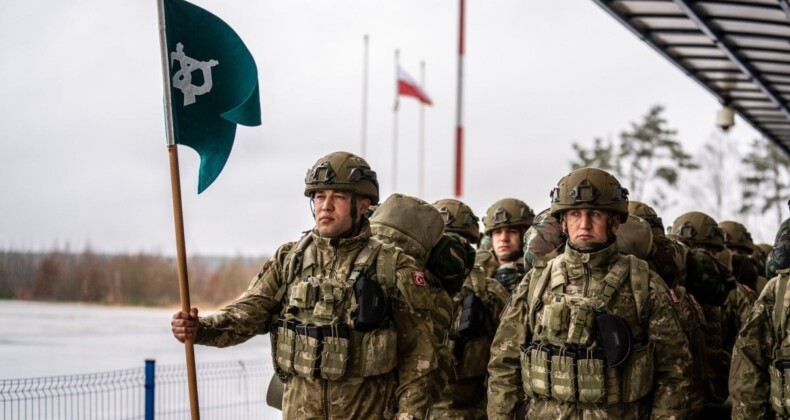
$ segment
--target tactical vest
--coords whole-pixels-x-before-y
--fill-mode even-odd
[[[487,365],[490,358],[490,345],[496,330],[495,321],[491,316],[489,308],[490,302],[489,294],[496,294],[497,298],[505,302],[508,298],[506,291],[501,287],[496,290],[489,290],[483,267],[476,265],[461,289],[454,297],[455,316],[451,329],[448,345],[454,357],[454,370],[456,379],[470,378],[487,375]]]
[[[535,399],[551,399],[564,403],[575,403],[599,405],[609,405],[634,402],[644,397],[651,391],[653,383],[653,361],[654,343],[648,341],[642,310],[648,295],[649,268],[645,262],[629,255],[621,255],[603,280],[603,288],[599,297],[572,296],[564,294],[567,275],[563,256],[546,263],[541,261],[534,269],[528,290],[529,320],[533,341],[524,343],[521,348],[521,368],[523,388],[527,397]],[[638,342],[625,348],[606,347],[606,339],[598,339],[595,324],[597,315],[606,313],[613,296],[629,276],[635,304],[636,318],[642,330]],[[543,295],[548,286],[552,292],[551,301],[544,304]],[[613,354],[620,354],[620,360],[611,365],[607,361]],[[630,327],[621,319],[628,337],[632,335]],[[541,321],[537,321],[538,310],[542,310]]]
[[[775,343],[772,353],[772,360],[769,366],[770,386],[770,402],[772,407],[777,414],[784,417],[790,416],[790,342],[788,342],[788,310],[790,310],[790,288],[787,284],[790,280],[790,269],[777,270],[778,277],[772,318],[773,322]]]
[[[360,331],[353,325],[360,308],[354,289],[356,281],[364,276],[375,280],[381,287],[387,301],[397,293],[398,285],[395,276],[395,267],[400,251],[396,247],[385,244],[371,237],[356,256],[353,267],[347,278],[330,279],[316,275],[315,264],[305,257],[312,240],[311,235],[307,234],[288,252],[284,260],[282,275],[283,283],[274,298],[280,301],[287,295],[287,301],[283,302],[283,309],[271,326],[272,353],[275,371],[282,381],[286,382],[295,375],[307,378],[321,378],[333,381],[350,378],[375,376],[385,374],[393,370],[397,363],[397,334],[387,306],[387,316],[371,331]]]

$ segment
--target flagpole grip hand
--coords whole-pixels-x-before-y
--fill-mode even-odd
[[[175,338],[182,343],[187,340],[194,341],[197,337],[199,325],[198,316],[198,309],[194,306],[189,313],[183,311],[179,311],[174,314],[171,321],[171,326],[172,332]]]

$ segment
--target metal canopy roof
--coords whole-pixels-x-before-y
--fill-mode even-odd
[[[635,34],[708,90],[724,105],[729,106],[763,135],[790,155],[790,0],[706,1],[680,0],[593,0]]]

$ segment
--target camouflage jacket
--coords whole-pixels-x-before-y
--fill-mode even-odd
[[[452,329],[451,340],[454,356],[454,373],[450,382],[442,392],[440,399],[431,409],[430,419],[468,419],[485,418],[486,408],[486,394],[487,364],[489,359],[491,341],[498,328],[500,315],[510,295],[504,287],[495,280],[484,277],[483,267],[475,266],[471,274],[467,277],[461,290],[453,298],[455,306],[455,318]],[[471,337],[463,337],[458,333],[462,321],[464,300],[471,294],[475,295],[479,300],[483,312],[481,317],[482,325],[478,335]]]
[[[499,263],[496,257],[492,251],[486,250],[478,249],[476,253],[475,264],[481,266],[484,270],[485,276],[489,278],[493,278],[495,272],[499,265]]]
[[[397,364],[395,369],[382,375],[367,377],[344,378],[334,381],[294,376],[285,385],[283,401],[283,417],[287,419],[326,418],[417,418],[423,418],[440,387],[437,351],[438,346],[431,323],[433,300],[422,274],[411,257],[399,252],[393,271],[397,289],[391,297],[391,320],[397,332]],[[274,256],[252,280],[247,290],[235,301],[212,315],[200,318],[200,326],[196,343],[221,347],[242,343],[258,334],[265,334],[288,303],[295,286],[288,287],[280,299],[276,299],[285,279],[283,266],[288,253],[297,243],[289,243],[279,248]],[[303,267],[312,267],[315,274],[324,276],[324,282],[331,281],[333,286],[346,287],[356,258],[362,248],[375,243],[367,221],[357,236],[339,240],[320,237],[315,231],[311,232],[312,241],[304,252]],[[343,299],[353,299],[353,293],[343,293]]]
[[[774,306],[782,303],[777,301],[777,287],[779,283],[779,275],[769,281],[754,304],[747,320],[739,332],[733,349],[732,360],[729,376],[729,391],[732,402],[732,418],[753,420],[776,417],[769,401],[770,389],[769,365],[774,359],[774,352],[781,339],[785,346],[790,339],[790,335],[785,332],[785,337],[778,337],[774,320]],[[783,270],[785,277],[790,270]]]
[[[742,325],[747,321],[750,314],[752,306],[758,297],[757,292],[744,284],[738,283],[735,288],[730,291],[722,307],[722,321],[724,346],[723,348],[730,353],[733,347],[738,333]]]
[[[526,399],[523,389],[519,347],[534,338],[530,322],[529,284],[541,276],[534,268],[517,287],[502,315],[499,328],[492,344],[489,366],[488,403],[488,416],[492,419],[510,419],[522,403],[527,404],[527,418],[575,419],[606,418],[684,418],[688,413],[691,386],[691,359],[687,340],[683,334],[671,302],[668,288],[654,272],[649,272],[647,296],[639,317],[636,311],[635,296],[631,289],[631,282],[626,280],[614,294],[608,306],[608,312],[623,318],[631,330],[637,342],[650,341],[654,346],[654,372],[652,390],[647,396],[634,402],[611,405],[564,403],[554,399]],[[565,281],[564,294],[571,297],[577,296],[592,297],[599,296],[603,289],[603,280],[615,263],[625,256],[618,253],[617,244],[594,253],[580,253],[567,246],[564,253],[551,262],[564,264],[567,270]],[[544,308],[555,297],[548,287],[540,298]]]
[[[691,380],[693,384],[689,398],[692,417],[697,416],[703,408],[708,392],[708,382],[707,377],[712,368],[708,358],[704,332],[705,318],[703,310],[699,303],[681,285],[670,290],[670,296],[676,310],[681,327],[689,342],[689,349],[693,360]]]

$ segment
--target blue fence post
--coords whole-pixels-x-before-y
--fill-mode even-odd
[[[145,361],[145,420],[154,420],[154,403],[155,373],[155,360],[147,359]]]

